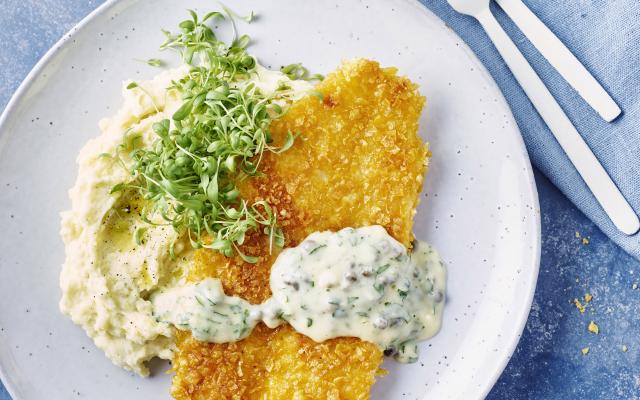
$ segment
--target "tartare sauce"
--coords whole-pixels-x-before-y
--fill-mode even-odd
[[[427,243],[416,241],[411,254],[381,226],[370,226],[356,229],[348,228],[335,232],[315,232],[298,246],[284,250],[278,257],[271,270],[270,283],[273,296],[263,304],[253,305],[238,297],[226,296],[219,281],[212,278],[157,293],[152,298],[154,313],[159,322],[169,323],[182,330],[191,330],[197,340],[220,343],[244,339],[260,321],[273,328],[286,321],[297,331],[318,342],[341,336],[355,337],[374,343],[401,362],[414,362],[417,358],[417,342],[432,337],[440,328],[445,295],[446,270],[436,251]]]

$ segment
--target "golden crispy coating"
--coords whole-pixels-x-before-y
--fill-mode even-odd
[[[286,115],[272,124],[271,130],[276,142],[282,141],[288,132],[299,132],[300,136],[291,150],[279,155],[267,154],[263,166],[266,176],[244,181],[240,188],[244,198],[267,200],[275,209],[286,237],[286,246],[295,246],[313,231],[380,224],[393,236],[408,247],[412,239],[412,221],[426,166],[427,151],[417,135],[418,120],[424,102],[415,85],[405,78],[397,77],[394,69],[381,69],[375,61],[355,60],[344,64],[316,87],[324,98],[309,96],[292,104]],[[376,345],[353,338],[339,338],[320,343],[315,342],[286,325],[272,330],[260,323],[249,337],[236,343],[215,344],[196,341],[189,333],[178,332],[178,348],[173,361],[173,395],[177,400],[248,399],[367,399],[376,376],[381,374],[382,353]],[[237,295],[258,304],[270,297],[269,272],[277,254],[269,254],[269,242],[261,235],[250,235],[243,247],[244,253],[259,256],[258,264],[246,264],[238,257],[229,259],[210,251],[199,251],[188,279],[196,281],[208,277],[219,277],[227,294]]]
[[[355,338],[341,338],[318,343],[296,332],[288,325],[273,330],[260,323],[249,337],[240,342],[224,344],[209,344],[196,341],[187,333],[179,332],[180,353],[175,358],[173,367],[176,372],[172,393],[177,399],[209,400],[218,399],[366,399],[382,359],[380,350],[374,345]]]
[[[413,238],[412,221],[425,172],[426,148],[417,135],[418,123],[425,99],[419,95],[416,86],[407,79],[396,77],[394,68],[380,69],[377,62],[358,60],[344,64],[316,88],[323,96],[323,101],[311,96],[301,100],[291,107],[286,116],[274,122],[271,129],[276,132],[297,132],[301,134],[300,142],[280,157],[275,165],[276,173],[286,185],[287,192],[292,196],[295,206],[305,214],[305,223],[302,227],[303,237],[318,230],[336,230],[347,226],[384,225],[390,234],[408,247]]]

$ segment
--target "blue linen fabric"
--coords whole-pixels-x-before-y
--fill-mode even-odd
[[[640,0],[567,0],[560,2],[544,0],[524,0],[530,9],[557,35],[607,90],[623,110],[623,114],[612,123],[603,121],[562,78],[515,26],[498,6],[493,4],[492,9],[499,21],[546,84],[636,212],[640,214]],[[419,0],[434,12],[462,37],[488,69],[506,97],[524,138],[532,163],[554,183],[566,196],[608,236],[634,257],[640,260],[640,233],[629,237],[617,230],[595,199],[500,57],[497,51],[479,25],[473,18],[456,13],[444,0]]]

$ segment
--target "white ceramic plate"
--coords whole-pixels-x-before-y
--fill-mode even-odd
[[[423,345],[420,362],[410,365],[384,363],[390,374],[374,385],[373,399],[476,399],[484,397],[502,371],[514,349],[527,318],[538,272],[540,237],[538,201],[530,165],[517,127],[499,89],[475,56],[445,24],[419,4],[410,0],[364,1],[316,0],[312,2],[242,0],[233,3],[238,12],[256,10],[261,18],[251,25],[241,24],[240,29],[257,40],[252,50],[264,64],[274,67],[300,61],[315,71],[326,72],[335,68],[342,59],[360,56],[376,59],[418,82],[429,102],[421,122],[421,135],[432,144],[433,158],[422,203],[414,224],[417,235],[437,245],[449,267],[448,298],[442,330],[437,337]],[[58,278],[64,250],[59,236],[59,211],[69,208],[67,191],[76,177],[75,155],[86,140],[98,134],[97,121],[120,107],[120,83],[127,78],[149,78],[159,71],[134,60],[155,57],[173,60],[175,55],[155,51],[163,39],[159,28],[173,29],[191,7],[206,12],[217,5],[207,0],[109,1],[81,23],[46,55],[16,93],[0,122],[0,221],[3,233],[0,242],[0,373],[15,400],[48,399],[168,399],[169,376],[161,372],[167,365],[157,362],[154,376],[146,380],[114,367],[85,335],[82,330],[58,312]]]

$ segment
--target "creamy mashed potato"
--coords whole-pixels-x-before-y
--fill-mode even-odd
[[[171,226],[158,226],[150,227],[141,220],[140,215],[144,202],[136,193],[128,192],[109,193],[114,186],[131,178],[129,173],[116,156],[118,147],[127,140],[135,140],[137,146],[149,146],[157,136],[152,129],[152,124],[171,117],[183,102],[177,90],[167,90],[173,80],[178,80],[188,72],[187,66],[159,73],[153,80],[138,82],[138,88],[127,89],[129,82],[123,83],[122,94],[124,102],[120,110],[112,117],[99,121],[101,134],[87,143],[81,150],[77,160],[79,170],[75,186],[69,191],[71,209],[61,213],[62,223],[61,233],[65,246],[66,257],[60,277],[62,293],[60,309],[85,331],[115,364],[145,376],[149,373],[144,363],[154,357],[171,359],[175,346],[174,331],[169,324],[156,322],[149,297],[152,292],[173,287],[182,283],[184,273],[191,263],[193,255],[190,245],[180,240]],[[290,80],[281,73],[267,70],[259,66],[250,80],[265,93],[274,92],[283,80],[292,88],[292,99],[303,95],[311,86],[307,82]],[[169,254],[169,246],[176,240],[174,259]],[[136,240],[136,231],[141,227],[147,228],[143,235]],[[120,158],[127,164],[127,151],[119,151]]]

